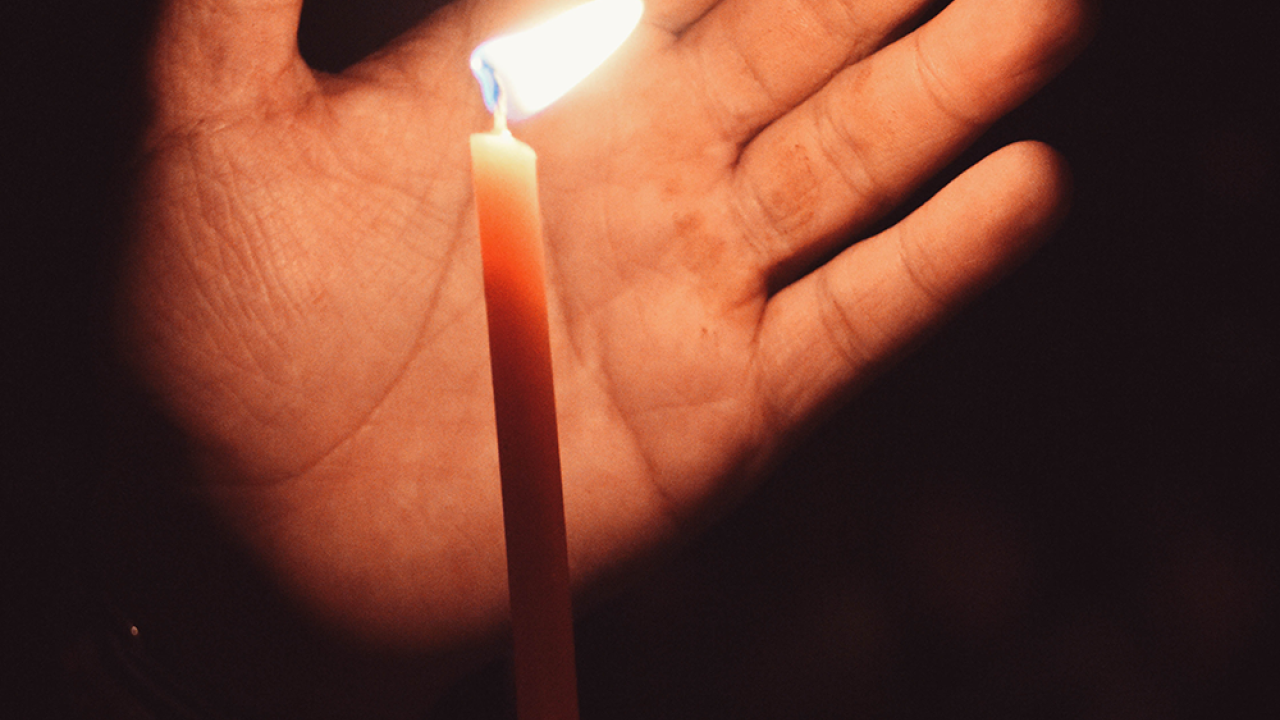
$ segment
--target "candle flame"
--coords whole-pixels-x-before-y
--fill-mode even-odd
[[[504,107],[507,120],[520,121],[544,109],[582,80],[615,51],[636,27],[643,13],[643,0],[591,0],[531,28],[485,41],[473,51],[470,62],[471,68],[480,83],[486,107],[497,115]]]

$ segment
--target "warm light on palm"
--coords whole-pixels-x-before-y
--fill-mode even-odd
[[[834,254],[1002,114],[1052,76],[1079,44],[1084,17],[1078,1],[960,0],[922,28],[884,48],[924,2],[672,0],[653,4],[634,41],[560,104],[515,129],[539,153],[571,559],[576,581],[588,585],[679,537],[757,480],[788,438],[1032,248],[1061,212],[1065,194],[1064,168],[1046,147],[1024,143],[990,157],[897,227]],[[467,136],[488,122],[466,60],[473,46],[499,28],[480,2],[450,7],[395,47],[338,77],[312,75],[293,49],[299,1],[225,3],[239,11],[203,15],[198,3],[170,0],[152,72],[160,109],[148,143],[127,294],[126,347],[171,414],[200,442],[214,500],[299,601],[331,622],[376,642],[435,649],[484,637],[500,625],[505,609],[505,575],[478,249],[470,193]]]

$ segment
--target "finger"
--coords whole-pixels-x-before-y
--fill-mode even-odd
[[[1066,166],[1055,152],[1041,144],[1029,142],[1006,147],[971,168],[907,218],[880,235],[854,245],[814,272],[771,298],[760,329],[758,350],[766,411],[785,427],[794,427],[861,384],[972,297],[1022,260],[1046,237],[1065,211],[1070,186]]]
[[[151,76],[161,115],[180,115],[204,116],[222,111],[262,105],[262,99],[271,93],[293,88],[298,81],[309,75],[298,54],[296,40],[302,0],[170,0],[163,5],[158,23]]]
[[[723,0],[683,35],[679,48],[690,76],[699,79],[699,92],[727,140],[742,143],[759,129],[797,105],[827,82],[841,67],[872,52],[896,29],[916,14],[929,0]]]
[[[734,181],[744,225],[757,235],[754,240],[771,267],[803,267],[830,250],[830,244],[873,221],[948,162],[993,121],[1025,99],[1061,69],[1081,45],[1085,36],[1086,12],[1081,0],[957,0],[924,26],[837,76],[825,89],[760,133],[742,153]]]

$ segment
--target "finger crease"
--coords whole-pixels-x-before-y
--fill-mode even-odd
[[[928,282],[920,262],[913,261],[908,247],[909,241],[908,237],[905,233],[899,232],[896,239],[897,255],[906,276],[911,284],[925,300],[931,304],[934,310],[939,310],[948,306],[947,295],[935,282]]]
[[[851,374],[871,364],[871,354],[865,351],[857,351],[857,347],[868,347],[865,342],[858,341],[865,336],[865,331],[860,329],[860,325],[854,321],[846,304],[837,297],[830,285],[829,277],[825,272],[816,276],[815,292],[819,295],[817,306],[820,310],[820,317],[830,343],[844,360]]]
[[[958,94],[950,91],[942,73],[930,60],[918,36],[916,36],[913,44],[916,73],[923,88],[936,108],[947,118],[967,128],[974,128],[984,124],[977,112],[961,110],[961,103],[956,100]]]
[[[870,170],[872,163],[866,158],[866,149],[852,134],[847,123],[840,121],[841,116],[831,106],[830,101],[826,99],[815,114],[816,136],[821,152],[842,183],[853,196],[872,209],[873,215],[885,209],[891,201],[890,195],[883,190],[883,184],[877,181]]]

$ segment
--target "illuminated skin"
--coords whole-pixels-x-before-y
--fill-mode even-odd
[[[1042,144],[1020,143],[986,157],[895,227],[849,244],[996,120],[1059,72],[1084,42],[1085,0],[957,0],[925,25],[890,43],[927,3],[914,0],[654,0],[632,41],[569,96],[513,131],[539,152],[571,562],[576,585],[588,592],[696,529],[757,483],[792,438],[1034,249],[1064,212],[1068,184],[1063,162]],[[505,577],[478,250],[470,192],[467,136],[491,123],[467,64],[473,46],[526,17],[537,3],[461,2],[442,10],[399,42],[338,77],[313,73],[298,56],[295,39],[301,0],[167,0],[150,62],[156,112],[148,134],[124,289],[122,345],[165,409],[198,444],[203,485],[214,505],[302,608],[370,645],[393,645],[428,654],[484,642],[500,630],[505,610]]]

